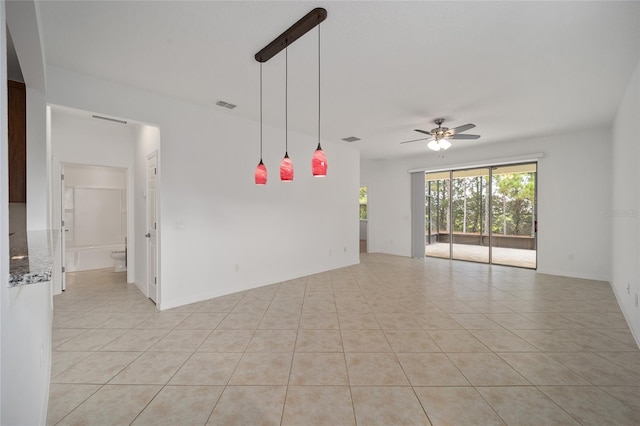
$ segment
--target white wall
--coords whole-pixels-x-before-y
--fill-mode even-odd
[[[367,236],[368,244],[367,248],[369,253],[379,252],[403,256],[411,256],[411,241],[410,176],[407,171],[412,163],[407,160],[404,161],[361,161],[361,182],[367,182],[367,215],[368,231]]]
[[[0,176],[1,212],[2,246],[0,266],[1,332],[1,388],[0,425],[32,425],[45,423],[50,378],[52,305],[51,287],[48,282],[13,288],[8,287],[9,266],[8,262],[7,177],[6,172]],[[0,2],[0,22],[7,23],[2,27],[10,29],[27,88],[27,212],[27,229],[44,229],[48,227],[48,157],[46,141],[46,90],[44,78],[45,73],[37,7],[33,1]],[[7,170],[7,132],[6,87],[1,90],[0,132],[2,143],[0,154],[2,161],[0,169]],[[2,46],[0,80],[6,81],[6,34],[3,29],[0,33],[0,46]]]
[[[47,114],[45,94],[39,90],[27,87],[26,92],[27,114],[27,137],[26,144],[27,166],[27,230],[44,230],[50,228],[49,219],[49,155],[46,142]]]
[[[127,178],[126,169],[113,167],[95,166],[72,164],[67,163],[64,168],[65,172],[65,185],[70,187],[106,188],[126,190]]]
[[[26,203],[22,203],[10,202],[9,205],[9,221],[8,232],[9,234],[17,232],[26,232],[27,226],[27,222],[26,220],[27,216],[26,212],[27,210]]]
[[[424,167],[434,169],[465,164],[494,164],[505,158],[543,152],[545,156],[538,160],[538,271],[544,273],[603,280],[608,280],[610,276],[608,249],[610,244],[609,223],[606,213],[611,185],[610,172],[610,132],[606,129],[570,134],[502,144],[485,145],[479,148],[449,149],[441,159],[436,153],[426,153],[422,158],[391,162],[377,161],[362,161],[362,180],[368,183],[369,251],[410,256],[411,233],[410,214],[410,182],[409,169]]]
[[[638,343],[640,346],[640,309],[637,301],[640,296],[640,272],[639,268],[640,248],[640,227],[638,223],[640,219],[640,120],[640,62],[635,71],[620,105],[613,127],[613,148],[612,169],[613,173],[611,210],[612,214],[610,218],[612,237],[611,252],[612,278],[612,286],[627,320]]]
[[[232,114],[163,97],[50,66],[48,70],[48,95],[52,103],[157,125],[161,133],[160,181],[161,309],[167,308],[284,280],[358,263],[358,224],[359,154],[355,149],[323,141],[329,164],[329,175],[322,179],[311,178],[310,164],[316,141],[303,135],[289,134],[289,153],[296,167],[296,178],[292,184],[284,184],[278,181],[277,168],[283,153],[283,130],[264,128],[264,157],[269,173],[269,183],[263,188],[253,184],[253,172],[258,161],[258,124],[238,118]]]
[[[360,220],[359,235],[360,240],[367,240],[367,221],[365,220]]]
[[[60,162],[113,167],[132,168],[133,164],[134,142],[134,125],[125,125],[113,122],[92,118],[91,113],[84,111],[76,111],[53,106],[51,114],[52,147],[54,159]]]
[[[92,118],[90,113],[86,111],[79,111],[56,106],[51,108],[51,121],[50,126],[53,161],[53,170],[60,170],[62,164],[80,164],[121,168],[127,170],[127,206],[133,206],[133,195],[130,189],[134,187],[134,159],[135,125],[130,124],[126,125]],[[135,238],[133,234],[134,214],[133,209],[127,209],[127,229],[130,230],[128,241],[128,265],[135,265]],[[60,191],[53,191],[53,209],[54,223],[60,223]],[[52,188],[61,188],[60,173],[53,173],[52,182]],[[135,282],[135,266],[127,269],[127,282]],[[61,290],[61,284],[56,282],[54,288],[54,294],[59,294]]]

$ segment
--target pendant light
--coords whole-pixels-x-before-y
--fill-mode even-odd
[[[321,114],[321,87],[320,82],[321,72],[320,61],[321,57],[320,52],[320,20],[317,25],[318,27],[318,144],[312,158],[312,173],[314,177],[325,177],[327,172],[327,159],[320,142]]]
[[[267,170],[262,158],[263,154],[263,111],[262,92],[263,94],[262,85],[262,63],[260,63],[260,161],[256,168],[254,175],[255,183],[257,185],[266,185],[267,181]]]
[[[280,173],[281,181],[286,182],[293,182],[294,172],[293,163],[288,154],[288,45],[285,49],[285,155],[281,162],[280,167]]]
[[[255,60],[262,64],[275,56],[284,49],[285,53],[285,154],[280,165],[280,177],[283,182],[293,182],[294,172],[293,163],[288,154],[288,46],[326,19],[327,11],[323,8],[315,8],[308,13],[254,55]],[[318,144],[312,160],[312,170],[313,176],[326,176],[327,165],[326,156],[321,147],[320,140],[320,31],[318,27]],[[255,176],[256,184],[266,184],[266,168],[262,161],[262,69],[261,72],[261,160],[256,169]]]

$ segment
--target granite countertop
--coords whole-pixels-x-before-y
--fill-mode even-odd
[[[10,235],[10,265],[9,286],[12,287],[51,281],[51,277],[53,266],[53,256],[55,244],[59,233],[52,230],[17,232]]]

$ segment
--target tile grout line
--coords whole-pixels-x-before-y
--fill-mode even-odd
[[[296,340],[295,338],[289,369],[289,373],[286,386],[285,387],[285,394],[280,415],[280,425],[282,426],[284,419],[284,415],[288,397],[292,371],[293,371],[293,363],[295,358],[297,342],[300,329],[300,323],[302,319],[302,313],[304,310],[304,305],[306,298],[307,288],[308,290],[307,284],[308,280],[305,280],[304,287],[304,292],[302,300],[302,305],[300,309],[300,317],[298,321],[298,327],[296,330]]]

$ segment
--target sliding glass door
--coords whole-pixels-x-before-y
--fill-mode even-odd
[[[492,263],[531,268],[536,268],[536,180],[537,168],[535,163],[529,164],[494,167],[492,173]]]
[[[426,245],[425,252],[427,256],[531,268],[536,269],[536,195],[537,163],[528,163],[430,173],[425,173],[425,227]]]
[[[449,244],[450,238],[450,201],[449,197],[450,183],[450,172],[426,174],[425,193],[426,253],[430,256],[446,258],[450,258],[451,254],[451,249]]]
[[[457,170],[452,172],[452,212],[453,216],[452,249],[452,259],[467,260],[485,263],[489,263],[489,231],[487,223],[488,200],[488,187],[490,170],[486,168],[477,168],[479,169]]]

